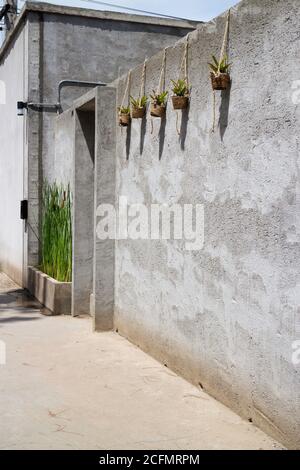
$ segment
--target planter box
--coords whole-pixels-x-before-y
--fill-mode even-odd
[[[71,315],[71,294],[72,282],[59,282],[33,267],[28,267],[28,289],[32,295],[54,315]]]

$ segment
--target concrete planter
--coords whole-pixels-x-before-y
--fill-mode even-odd
[[[59,282],[33,267],[28,267],[28,289],[32,295],[54,315],[71,315],[71,290],[72,282]]]

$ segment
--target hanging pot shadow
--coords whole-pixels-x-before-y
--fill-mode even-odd
[[[164,115],[161,119],[161,123],[159,133],[159,160],[161,160],[164,148],[165,138],[166,120],[166,114],[164,114]]]
[[[146,134],[147,127],[147,123],[146,112],[141,121],[141,125],[140,142],[140,155],[142,155],[143,154],[145,138]]]
[[[127,125],[126,132],[126,159],[128,162],[130,154],[131,138],[131,122],[128,127]]]
[[[224,136],[228,126],[229,110],[230,105],[231,85],[231,81],[229,87],[225,90],[221,92],[221,102],[219,110],[219,127],[221,140],[223,141]]]
[[[182,151],[183,150],[185,149],[185,143],[187,134],[187,130],[189,118],[190,105],[189,104],[187,108],[182,110],[181,113],[181,122],[179,139]]]

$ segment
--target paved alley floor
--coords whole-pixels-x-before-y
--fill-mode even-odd
[[[89,318],[53,317],[41,315],[39,304],[26,296],[18,287],[4,275],[0,273],[0,340],[6,343],[6,365],[0,365],[0,449],[155,449],[163,450],[216,449],[275,449],[281,446],[249,423],[242,420],[234,413],[163,366],[115,333],[92,333]]]

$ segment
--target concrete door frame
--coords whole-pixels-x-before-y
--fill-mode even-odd
[[[93,326],[95,330],[105,331],[113,329],[114,304],[115,240],[99,240],[96,235],[98,216],[97,216],[99,204],[109,204],[115,207],[116,126],[116,89],[111,87],[97,87],[75,102],[73,107],[74,113],[74,151],[73,204],[73,273],[72,296],[72,314],[76,316],[91,313],[93,320]],[[83,120],[91,113],[95,113],[94,157],[93,182],[91,182],[91,172],[88,164],[91,153],[91,145],[89,149],[79,118],[80,113],[88,113],[82,116]],[[87,222],[88,214],[92,203],[93,217],[92,222]],[[87,186],[88,179],[93,186],[93,199],[89,195],[91,190]],[[88,240],[93,240],[92,254]],[[86,135],[90,132],[87,127],[85,131]],[[91,238],[90,230],[94,231]],[[92,257],[92,273],[91,270],[91,255]],[[88,172],[88,178],[84,179]],[[83,166],[85,162],[88,166]]]
[[[75,133],[74,138],[74,170],[73,193],[73,273],[72,278],[73,282],[72,295],[72,316],[78,316],[90,313],[90,305],[93,283],[93,264],[94,242],[94,200],[95,160],[95,96],[91,100],[75,108],[74,113],[74,118],[75,122],[74,129]]]

